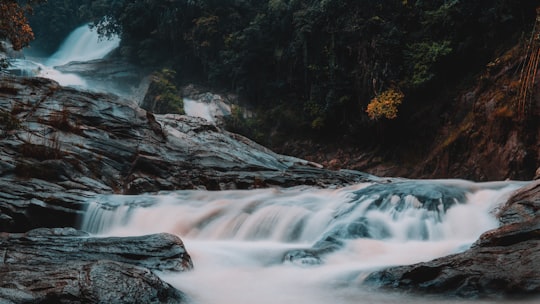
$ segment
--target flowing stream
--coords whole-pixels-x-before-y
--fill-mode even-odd
[[[81,223],[81,229],[103,236],[125,236],[167,232],[179,235],[183,240],[193,260],[194,271],[177,274],[161,274],[162,278],[189,295],[195,303],[209,304],[214,303],[345,303],[456,303],[460,301],[426,296],[421,298],[397,293],[381,292],[362,286],[362,281],[371,271],[394,265],[402,265],[425,261],[466,250],[482,233],[498,226],[493,213],[522,182],[475,183],[458,180],[397,180],[386,184],[360,184],[340,189],[318,189],[309,187],[215,192],[198,190],[169,192],[134,196],[108,195],[94,198]]]

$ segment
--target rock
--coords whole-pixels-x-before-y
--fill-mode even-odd
[[[393,237],[391,227],[386,222],[367,217],[367,213],[376,210],[387,213],[392,213],[395,220],[399,219],[414,210],[417,216],[424,218],[424,225],[400,226],[402,230],[407,231],[409,239],[429,239],[430,235],[427,223],[439,223],[448,209],[456,204],[464,203],[466,199],[467,189],[460,187],[416,180],[389,179],[384,183],[376,183],[355,191],[348,203],[341,208],[335,210],[332,223],[315,243],[308,249],[293,249],[286,252],[281,260],[304,266],[322,264],[326,255],[340,249],[345,245],[347,240],[363,238],[386,239]],[[469,190],[473,190],[473,185]]]
[[[540,116],[539,108],[534,106],[534,95],[531,101],[530,108],[527,113],[510,105],[519,89],[521,73],[517,73],[523,62],[523,51],[521,43],[497,59],[479,78],[476,85],[461,94],[447,111],[448,118],[443,126],[437,132],[437,141],[432,143],[424,160],[415,166],[416,170],[409,173],[407,177],[417,177],[442,178],[447,177],[460,178],[483,181],[511,179],[518,180],[532,180],[535,176],[535,171],[540,164],[539,128]]]
[[[108,58],[106,59],[99,59],[81,62],[76,61],[68,63],[64,65],[55,67],[55,69],[64,73],[75,74],[82,76],[86,81],[88,86],[97,91],[101,91],[113,93],[139,102],[142,98],[140,91],[144,91],[149,87],[145,81],[146,71],[129,63],[124,60],[115,58]]]
[[[177,236],[164,233],[137,237],[119,237],[93,238],[82,232],[68,228],[58,228],[52,229],[40,228],[21,234],[8,234],[8,236],[0,237],[0,252],[3,252],[2,259],[4,264],[23,264],[28,265],[51,264],[61,264],[74,260],[86,261],[109,260],[130,264],[147,268],[151,270],[168,271],[185,271],[193,268],[190,256],[186,251],[182,242]]]
[[[503,205],[499,211],[498,216],[501,223],[506,225],[509,224],[520,223],[537,220],[539,215],[540,205],[540,181],[536,181],[524,187],[510,198],[505,205]]]
[[[0,303],[172,303],[184,303],[188,302],[185,295],[160,279],[153,273],[147,269],[127,264],[105,260],[88,262],[76,261],[70,261],[60,265],[36,265],[28,266],[23,264],[11,265],[0,264],[0,299]]]
[[[156,114],[184,114],[184,105],[178,89],[170,81],[166,76],[158,73],[150,76],[147,90],[140,104],[141,108]]]
[[[540,215],[537,211],[540,207],[540,181],[536,181],[515,193],[501,210],[499,216],[501,227],[484,233],[474,245],[465,252],[441,258],[428,262],[405,266],[394,267],[370,274],[365,280],[365,284],[387,288],[395,288],[409,291],[446,294],[470,298],[508,296],[524,296],[540,294],[540,273],[538,269],[538,262],[540,258]]]
[[[355,171],[332,171],[315,167],[308,161],[275,153],[239,135],[228,132],[203,119],[178,115],[153,115],[142,109],[134,102],[111,95],[88,92],[62,87],[50,79],[5,77],[0,80],[0,109],[9,119],[0,121],[2,129],[9,120],[11,128],[0,135],[0,230],[12,232],[23,232],[33,228],[75,226],[79,217],[86,208],[93,195],[109,193],[136,194],[166,190],[189,189],[245,189],[274,186],[286,187],[300,185],[337,186],[371,180],[375,177]]]
[[[158,234],[146,236],[117,238],[93,238],[84,232],[69,228],[43,229],[31,230],[24,234],[0,234],[0,298],[10,303],[145,303],[184,303],[188,299],[185,295],[157,277],[151,270],[170,271],[185,271],[192,268],[191,260],[179,238],[168,234]]]

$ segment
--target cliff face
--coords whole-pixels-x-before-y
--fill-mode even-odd
[[[523,70],[526,63],[526,51],[524,47],[517,46],[488,65],[484,73],[478,77],[477,83],[458,97],[452,109],[448,114],[447,124],[440,131],[428,157],[411,175],[418,177],[459,177],[477,180],[487,180],[514,179],[529,180],[535,178],[535,172],[540,165],[540,131],[539,127],[540,111],[540,81],[537,77],[532,85],[524,108],[519,103],[523,88]]]
[[[443,98],[453,95],[457,96],[445,112],[441,116],[423,117],[432,121],[443,120],[432,125],[441,125],[432,141],[426,138],[419,141],[423,144],[412,144],[382,148],[367,149],[344,142],[336,144],[315,143],[310,141],[298,142],[291,141],[280,147],[272,147],[279,152],[293,155],[316,162],[333,169],[346,168],[363,171],[380,176],[398,176],[410,178],[460,178],[481,181],[510,179],[519,180],[529,180],[534,179],[540,166],[540,88],[540,78],[536,77],[527,90],[528,96],[525,106],[519,100],[524,91],[522,77],[531,52],[526,46],[518,45],[487,65],[483,73],[471,82],[470,86],[459,93],[445,92]]]

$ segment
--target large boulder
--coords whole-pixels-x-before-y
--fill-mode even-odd
[[[2,259],[4,264],[23,264],[28,265],[55,264],[61,264],[76,260],[87,261],[109,260],[141,266],[152,270],[169,271],[185,271],[193,268],[190,256],[186,251],[182,242],[177,236],[166,233],[133,237],[112,237],[102,238],[90,237],[84,232],[69,228],[38,228],[23,234],[8,234],[0,237],[0,251],[3,252]]]
[[[185,295],[160,279],[148,269],[118,262],[105,260],[92,262],[72,261],[59,265],[38,265],[28,266],[23,264],[9,265],[0,264],[0,303],[151,303],[186,303],[187,299]]]
[[[137,237],[111,238],[92,238],[83,232],[68,228],[64,229],[34,229],[24,234],[0,234],[0,303],[183,303],[187,299],[185,295],[160,279],[151,271],[184,271],[192,268],[192,262],[179,238],[168,234],[160,234]]]
[[[441,258],[428,262],[405,266],[394,267],[370,274],[365,280],[365,284],[386,288],[391,288],[419,292],[447,294],[471,298],[498,296],[524,296],[540,294],[540,272],[537,264],[540,259],[540,215],[538,211],[540,207],[540,181],[535,181],[514,194],[502,208],[499,213],[500,227],[484,233],[472,247],[465,252]]]
[[[136,194],[165,190],[188,189],[244,189],[273,186],[294,186],[299,185],[338,186],[370,179],[367,175],[353,171],[329,171],[304,160],[277,154],[243,137],[226,131],[205,120],[181,115],[155,115],[140,108],[136,103],[112,95],[93,93],[62,87],[52,80],[37,78],[15,78],[5,77],[0,80],[0,187],[0,231],[20,232],[39,227],[73,227],[93,194],[109,193]]]

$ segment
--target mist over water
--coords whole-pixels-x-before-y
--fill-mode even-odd
[[[78,75],[67,73],[63,73],[59,71],[54,68],[39,62],[39,59],[16,59],[9,62],[11,66],[10,66],[8,70],[9,73],[17,76],[28,77],[34,77],[36,76],[51,79],[57,81],[60,85],[64,86],[68,86],[86,88],[86,81]]]
[[[460,301],[430,297],[415,297],[408,295],[371,290],[361,285],[364,278],[372,271],[390,266],[421,262],[465,250],[485,231],[498,226],[492,212],[522,183],[510,182],[480,184],[462,181],[404,181],[382,185],[361,184],[341,189],[319,189],[307,187],[235,191],[181,191],[139,196],[105,195],[94,199],[81,224],[83,229],[99,235],[129,236],[161,232],[167,232],[179,235],[183,240],[195,266],[192,272],[177,274],[161,274],[162,278],[192,297],[195,303],[394,303],[456,303]],[[297,260],[291,258],[291,252],[309,252],[330,237],[337,240],[335,249],[318,257],[300,254]]]

